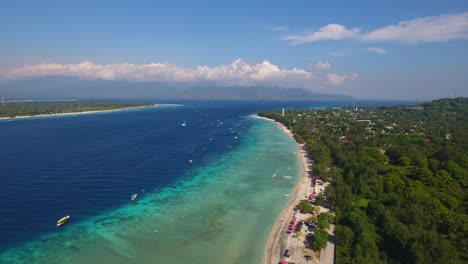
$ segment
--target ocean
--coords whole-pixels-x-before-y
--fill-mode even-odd
[[[31,118],[0,122],[0,263],[244,263],[260,263],[264,246],[274,222],[287,201],[283,194],[291,192],[300,172],[295,142],[272,123],[250,117],[261,109],[330,107],[348,105],[352,102],[332,102],[328,103],[284,101],[168,101],[153,100],[152,103],[174,103],[158,107],[71,116]],[[71,215],[70,222],[57,229],[55,222],[64,215]],[[369,102],[367,104],[395,104],[399,102]],[[138,193],[138,199],[131,203],[130,195]],[[288,180],[278,176],[293,176]]]

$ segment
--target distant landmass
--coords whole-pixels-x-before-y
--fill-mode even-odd
[[[137,103],[115,102],[92,102],[82,101],[78,102],[74,101],[67,101],[63,102],[19,102],[2,104],[0,108],[0,119],[5,119],[21,117],[42,116],[74,114],[96,112],[106,112],[127,109],[146,107],[153,107],[156,105],[145,103]]]
[[[315,93],[303,88],[290,88],[270,86],[221,86],[211,83],[194,84],[190,85],[186,84],[182,84],[151,82],[138,83],[125,81],[85,80],[72,78],[55,77],[37,79],[0,82],[0,96],[7,98],[49,98],[53,99],[64,98],[104,98],[127,99],[149,98],[162,99],[188,99],[243,100],[303,100],[326,101],[342,101],[353,100],[353,97],[347,95]]]

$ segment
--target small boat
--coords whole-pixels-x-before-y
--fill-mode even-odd
[[[61,218],[57,221],[57,226],[59,227],[66,223],[69,219],[70,217],[70,215],[66,215],[68,216],[65,216]]]
[[[133,201],[137,199],[138,195],[139,194],[133,194],[131,197],[131,201]]]
[[[181,125],[183,127],[184,127],[188,124],[186,124],[185,119]]]
[[[189,163],[192,164],[194,162],[191,160],[189,160]]]
[[[272,177],[276,177],[277,173],[276,172],[273,176],[272,174]]]

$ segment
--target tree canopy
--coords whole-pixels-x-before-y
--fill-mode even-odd
[[[325,191],[326,200],[336,212],[336,238],[337,246],[336,263],[463,263],[468,261],[468,218],[466,214],[468,174],[468,98],[438,100],[413,106],[371,107],[356,111],[350,108],[314,110],[287,110],[284,116],[278,111],[261,112],[260,115],[277,120],[292,130],[297,141],[305,143],[307,151],[314,161],[314,171],[322,177],[330,178],[333,186]]]

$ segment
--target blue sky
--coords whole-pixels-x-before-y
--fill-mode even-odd
[[[314,91],[347,94],[362,98],[427,99],[452,96],[456,90],[459,95],[468,95],[468,1],[419,1],[156,1],[1,1],[0,6],[0,58],[0,77],[9,81],[46,75],[62,75],[88,79],[127,79],[133,81],[168,81],[187,82],[205,80],[226,84],[300,86]]]

